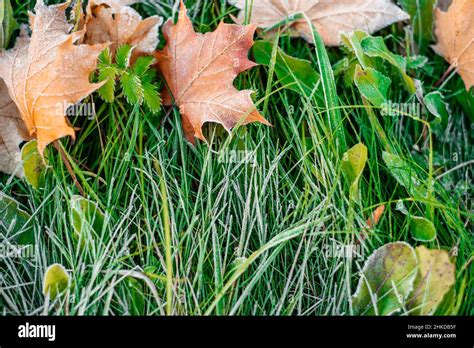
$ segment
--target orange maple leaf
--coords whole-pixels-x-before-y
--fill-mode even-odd
[[[253,91],[249,90],[238,91],[232,84],[238,74],[258,65],[248,59],[248,53],[254,42],[253,38],[256,28],[253,24],[247,26],[226,24],[221,22],[215,31],[204,34],[196,33],[188,16],[186,8],[182,1],[178,21],[175,25],[171,19],[163,26],[163,33],[168,43],[163,50],[156,53],[159,68],[167,83],[171,94],[166,89],[163,94],[164,104],[170,106],[174,102],[179,106],[182,117],[182,122],[186,138],[194,144],[194,137],[206,141],[202,131],[203,125],[208,122],[220,123],[229,132],[237,125],[244,125],[254,122],[259,122],[270,125],[256,109],[251,98]]]
[[[30,136],[37,139],[39,153],[43,155],[45,147],[52,142],[66,136],[75,137],[75,131],[69,124],[65,116],[66,110],[80,101],[102,86],[102,84],[90,84],[89,79],[90,73],[96,69],[98,56],[107,45],[74,45],[83,36],[84,31],[70,33],[73,27],[67,22],[65,13],[68,3],[51,6],[45,6],[43,0],[38,0],[35,9],[36,14],[32,19],[32,35],[30,39],[24,32],[17,41],[15,46],[12,50],[0,52],[0,77],[4,80],[12,99],[18,108]]]

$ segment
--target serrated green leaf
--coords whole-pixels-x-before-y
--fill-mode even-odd
[[[138,58],[133,66],[133,70],[135,74],[142,77],[143,76],[147,73],[154,61],[154,57],[152,56],[142,56]]]
[[[135,105],[136,104],[140,105],[143,103],[144,95],[144,90],[141,81],[140,76],[139,76],[132,72],[126,72],[121,78],[121,83],[122,89],[127,100],[129,104]]]
[[[161,107],[162,101],[161,96],[155,85],[154,85],[150,83],[145,83],[143,84],[144,90],[144,100],[146,105],[151,112],[155,113],[159,111]]]
[[[352,298],[352,302],[353,310],[355,315],[389,315],[399,311],[405,306],[405,301],[412,290],[418,266],[417,256],[414,249],[406,243],[401,242],[387,244],[376,250],[367,260],[363,268],[356,292]]]
[[[368,151],[366,146],[362,144],[357,144],[348,151],[343,155],[342,163],[342,167],[350,187],[350,199],[359,203],[360,199],[359,188],[359,184],[360,178],[367,163]]]
[[[124,70],[128,68],[130,64],[131,54],[132,56],[133,47],[127,44],[124,44],[117,49],[115,56],[115,61],[117,65],[120,69]]]
[[[45,166],[46,157],[43,161],[43,157],[39,154],[38,149],[37,140],[32,140],[23,146],[21,153],[22,160],[23,166],[23,170],[26,180],[36,191],[44,187],[45,180],[46,174],[46,164]]]
[[[412,236],[415,240],[423,242],[428,242],[433,241],[436,237],[436,230],[434,224],[430,221],[423,217],[410,216],[410,221],[409,223]]]
[[[112,65],[112,55],[109,47],[105,48],[100,54],[98,58],[98,66],[99,68],[104,67],[108,67]]]
[[[368,36],[361,41],[361,46],[365,54],[370,57],[375,57],[380,58],[386,61],[396,68],[402,76],[406,90],[412,94],[416,93],[416,88],[414,80],[409,76],[407,75],[406,70],[407,64],[405,58],[399,55],[394,54],[388,50],[384,40],[382,37],[376,37]]]
[[[354,78],[356,85],[363,96],[372,103],[375,107],[381,107],[387,103],[387,94],[392,81],[387,77],[372,68],[368,68],[364,70],[357,64],[355,72],[355,78]]]
[[[100,96],[107,102],[112,103],[115,99],[116,81],[118,74],[119,76],[119,71],[113,66],[105,66],[99,69],[99,74],[98,78],[99,82],[107,81],[98,91]]]
[[[320,82],[320,77],[309,61],[296,58],[286,54],[278,46],[275,67],[275,73],[279,81],[283,87],[309,97],[313,95]],[[254,57],[257,63],[266,66],[270,66],[272,58],[273,43],[268,41],[256,41],[252,49]]]
[[[4,234],[8,238],[13,237],[16,242],[21,245],[35,245],[35,240],[34,231],[30,215],[20,208],[18,202],[12,198],[0,192],[0,232]]]
[[[441,250],[429,250],[424,246],[420,246],[415,249],[417,256],[419,265],[416,278],[414,284],[414,289],[412,294],[407,302],[407,306],[410,310],[410,315],[432,315],[441,303],[448,292],[452,289],[455,282],[455,265],[450,260],[448,252]]]
[[[58,264],[54,264],[49,266],[45,273],[43,283],[43,293],[46,297],[49,294],[51,300],[53,301],[67,289],[69,284],[69,275],[66,269],[62,265]]]

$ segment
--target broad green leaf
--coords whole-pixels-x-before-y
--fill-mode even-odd
[[[419,55],[410,57],[407,63],[407,69],[417,69],[421,68],[426,65],[427,61],[428,63],[428,59],[426,56]]]
[[[46,172],[45,159],[39,154],[38,149],[37,140],[33,140],[24,145],[21,151],[22,160],[23,164],[23,169],[26,181],[36,190],[38,190],[44,187]]]
[[[120,70],[121,69],[124,70],[128,68],[130,64],[131,54],[132,56],[133,47],[127,44],[124,44],[117,49],[115,56],[115,61]]]
[[[451,261],[447,252],[443,250],[429,250],[424,246],[420,246],[415,249],[417,256],[419,265],[414,284],[414,289],[407,303],[411,315],[432,315],[443,300],[445,296],[452,288],[455,283],[455,266]]]
[[[409,92],[413,94],[416,92],[416,88],[414,80],[406,74],[406,69],[407,65],[406,60],[404,57],[391,53],[387,47],[382,37],[375,37],[369,36],[361,41],[361,46],[365,54],[371,57],[375,57],[383,59],[389,63],[397,69],[401,75],[403,79],[406,88]]]
[[[286,88],[308,97],[313,96],[320,82],[320,77],[309,61],[296,58],[286,54],[278,46],[275,67],[275,73],[280,83]],[[273,43],[268,41],[256,41],[253,47],[253,54],[257,63],[270,67],[272,56]]]
[[[99,236],[101,235],[104,227],[105,217],[103,213],[99,208],[97,204],[91,201],[78,196],[73,196],[70,201],[71,217],[73,228],[77,236],[84,242],[89,238],[90,238],[94,235]]]
[[[30,215],[21,209],[18,202],[12,198],[7,196],[0,192],[0,232],[8,238],[10,237],[14,237],[16,243],[20,245],[35,245],[35,240],[34,231]]]
[[[430,42],[433,38],[434,10],[436,6],[437,0],[400,0],[399,2],[402,6],[404,10],[410,14],[414,34],[414,38],[420,51],[423,52],[427,49]]]
[[[449,115],[450,113],[448,104],[444,100],[444,96],[438,91],[427,94],[424,98],[424,102],[427,108],[431,114],[435,116],[438,120],[440,122],[444,125],[448,125]]]
[[[409,193],[414,197],[424,197],[426,193],[423,193],[421,184],[418,178],[416,171],[407,162],[397,155],[388,153],[384,151],[382,156],[385,163],[388,169],[391,174],[397,181],[401,185],[406,188]]]
[[[54,264],[47,268],[44,276],[43,285],[43,293],[45,296],[50,295],[50,299],[53,301],[60,295],[68,288],[69,280],[69,275],[66,269],[62,265],[58,264]]]
[[[368,68],[364,70],[357,64],[355,72],[355,78],[354,78],[356,85],[363,96],[372,103],[375,107],[381,107],[385,104],[387,104],[387,95],[391,82],[390,78],[387,77],[372,68]]]
[[[367,260],[363,268],[356,292],[352,298],[352,302],[353,310],[355,315],[389,315],[400,311],[403,307],[407,298],[413,287],[418,265],[416,254],[413,248],[405,242],[397,242],[387,244],[376,250]]]
[[[423,242],[428,242],[433,241],[436,237],[436,230],[434,224],[430,221],[425,218],[421,217],[414,216],[410,216],[410,230],[412,235],[415,240]]]
[[[344,48],[355,57],[363,69],[372,68],[376,68],[374,60],[366,55],[363,50],[361,44],[362,40],[370,36],[369,34],[363,31],[358,30],[351,33],[341,33],[341,41]]]
[[[14,18],[13,14],[13,10],[11,5],[10,0],[0,0],[0,48],[7,48],[10,42],[11,37],[13,33],[17,26],[17,23]]]
[[[359,203],[360,199],[359,188],[359,184],[360,178],[367,163],[368,151],[366,146],[362,144],[357,144],[349,150],[343,155],[342,163],[342,167],[348,181],[350,188],[350,199]]]
[[[137,280],[129,276],[126,281],[127,287],[130,292],[130,296],[128,296],[129,306],[130,315],[137,316],[144,315],[145,311],[146,301],[144,294],[144,288],[142,284]]]

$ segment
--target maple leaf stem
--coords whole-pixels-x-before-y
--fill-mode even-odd
[[[445,72],[442,76],[434,85],[434,87],[439,87],[447,78],[453,71],[456,68],[454,64],[452,64]]]

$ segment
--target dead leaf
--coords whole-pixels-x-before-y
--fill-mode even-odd
[[[362,30],[373,33],[393,23],[409,19],[409,15],[403,11],[389,0],[309,0],[305,1],[297,0],[274,0],[260,1],[254,0],[249,22],[263,28],[270,28],[291,16],[304,12],[311,21],[327,46],[339,46],[341,42],[340,37],[341,32],[352,32],[356,30]],[[290,24],[289,31],[293,36],[302,37],[312,43],[312,30],[304,19],[299,19]],[[239,16],[240,24],[245,20],[245,8],[251,3],[247,0],[229,0],[229,2],[242,10]]]
[[[7,88],[2,80],[0,78],[0,171],[9,174],[14,174],[20,177],[24,176],[21,167],[21,152],[19,147],[20,143],[28,139],[26,130],[21,119],[18,109],[9,96]]]
[[[373,212],[371,217],[366,221],[366,223],[369,228],[370,229],[375,227],[379,222],[385,210],[385,205],[381,205]]]
[[[95,5],[100,5],[104,4],[114,9],[115,12],[119,12],[121,8],[125,6],[129,6],[137,3],[141,1],[139,0],[94,0],[89,2],[89,5],[92,1]]]
[[[451,66],[456,69],[463,80],[468,91],[474,84],[474,1],[470,0],[454,0],[446,13],[439,9],[436,9],[436,27],[435,34],[438,40],[437,46],[432,46],[436,53],[444,57]]]
[[[167,44],[164,49],[156,54],[159,67],[171,91],[172,97],[165,89],[164,96],[164,105],[172,105],[173,100],[180,107],[185,135],[187,139],[194,143],[194,136],[205,141],[202,131],[202,126],[207,122],[215,122],[223,125],[228,132],[239,123],[243,125],[254,122],[259,122],[269,125],[256,109],[251,98],[252,91],[248,90],[239,91],[233,86],[233,82],[238,74],[257,65],[248,59],[248,52],[254,43],[253,38],[256,27],[252,25],[246,26],[226,24],[222,22],[214,32],[204,34],[196,33],[189,18],[185,7],[182,2],[178,21],[175,25],[170,19],[164,26],[163,31]]]
[[[115,52],[117,48],[124,44],[134,47],[134,57],[145,54],[152,54],[155,50],[159,42],[159,28],[164,20],[161,17],[155,16],[143,19],[137,11],[130,7],[124,5],[133,3],[137,1],[126,1],[94,0],[89,3],[85,22],[86,32],[84,42],[88,44],[111,43],[111,51]]]
[[[423,246],[418,246],[415,250],[417,254],[419,265],[417,276],[415,280],[413,293],[407,303],[412,315],[432,315],[442,301],[444,297],[455,283],[455,264],[450,261],[448,252],[444,250],[430,250]]]
[[[42,155],[47,144],[66,136],[76,137],[74,130],[69,124],[65,116],[68,107],[77,103],[99,88],[103,84],[90,84],[89,79],[90,73],[96,69],[98,55],[107,45],[74,45],[84,35],[83,31],[70,34],[72,27],[66,20],[65,12],[68,3],[47,7],[42,0],[39,0],[35,7],[36,14],[33,23],[31,39],[24,32],[12,50],[0,52],[0,77],[4,79],[10,95],[17,106],[30,136],[38,139],[38,151]]]

